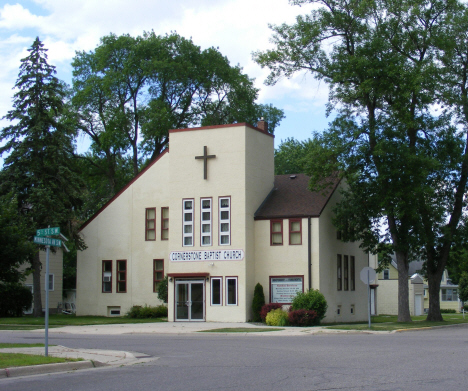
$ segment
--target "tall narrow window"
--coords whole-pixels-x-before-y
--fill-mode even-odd
[[[230,236],[231,232],[230,227],[230,219],[231,213],[230,197],[223,197],[219,199],[219,245],[230,245]]]
[[[281,220],[271,220],[270,223],[270,243],[272,246],[277,245],[282,245],[283,243],[283,221]]]
[[[125,293],[127,290],[127,261],[125,260],[118,260],[116,261],[117,265],[117,290],[115,290],[119,293]]]
[[[146,208],[145,229],[145,240],[148,241],[152,241],[156,240],[156,208]]]
[[[344,255],[343,260],[343,273],[344,289],[346,292],[349,288],[349,274],[348,265],[349,267],[348,256],[346,255]]]
[[[388,280],[389,278],[389,269],[384,269],[383,272],[383,278],[384,280]]]
[[[226,304],[229,305],[237,305],[237,277],[226,277]]]
[[[153,262],[153,292],[157,292],[158,287],[159,283],[163,280],[164,276],[164,260],[160,259],[154,259]]]
[[[201,246],[212,246],[212,200],[209,198],[202,198],[201,201]]]
[[[289,244],[292,245],[301,245],[302,243],[302,220],[300,219],[290,219],[289,222]]]
[[[161,210],[161,240],[168,240],[169,238],[169,208],[167,207],[162,207]]]
[[[112,291],[112,260],[103,260],[102,263],[102,292],[105,293],[111,293]]]
[[[352,256],[350,258],[350,290],[353,291],[355,290],[355,258],[356,257]]]
[[[194,223],[194,212],[193,207],[194,202],[192,198],[192,200],[183,200],[183,246],[193,246],[194,230],[193,231]]]
[[[50,274],[49,272],[49,288],[48,286],[49,291],[54,291],[54,274]]]
[[[337,290],[340,291],[342,290],[342,257],[339,253],[337,256]]]
[[[211,305],[222,305],[222,278],[220,277],[212,277],[211,280]]]

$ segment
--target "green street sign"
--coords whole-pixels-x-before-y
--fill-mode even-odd
[[[60,227],[55,227],[51,228],[39,229],[36,231],[36,236],[43,237],[41,236],[58,235],[60,234]]]
[[[39,244],[53,246],[57,247],[61,247],[62,243],[63,242],[59,239],[56,239],[44,237],[34,236],[34,243]]]

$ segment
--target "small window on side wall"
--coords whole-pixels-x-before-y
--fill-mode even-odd
[[[157,292],[159,283],[163,280],[164,276],[164,260],[162,259],[154,259],[153,262],[153,292]]]
[[[145,213],[146,214],[145,219],[145,240],[148,241],[155,241],[156,239],[156,208],[146,208]]]
[[[169,208],[167,207],[162,207],[161,210],[161,240],[168,240],[169,238]]]
[[[125,260],[117,260],[117,289],[117,293],[125,293],[127,290],[127,261]]]
[[[102,263],[102,292],[105,293],[111,293],[112,291],[112,260],[103,260]]]
[[[270,243],[272,246],[283,245],[283,220],[271,220],[270,223]]]
[[[289,222],[289,244],[292,245],[301,245],[302,243],[302,220],[300,219],[290,219]]]
[[[337,290],[340,291],[342,290],[342,257],[339,253],[337,256]]]

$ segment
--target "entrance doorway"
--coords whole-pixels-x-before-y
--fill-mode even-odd
[[[176,306],[175,321],[205,321],[205,284],[204,280],[176,280],[175,285],[175,294]]]

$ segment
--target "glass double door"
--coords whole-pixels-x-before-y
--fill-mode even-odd
[[[205,284],[204,280],[180,280],[175,282],[176,294],[176,321],[204,321],[205,307]]]

